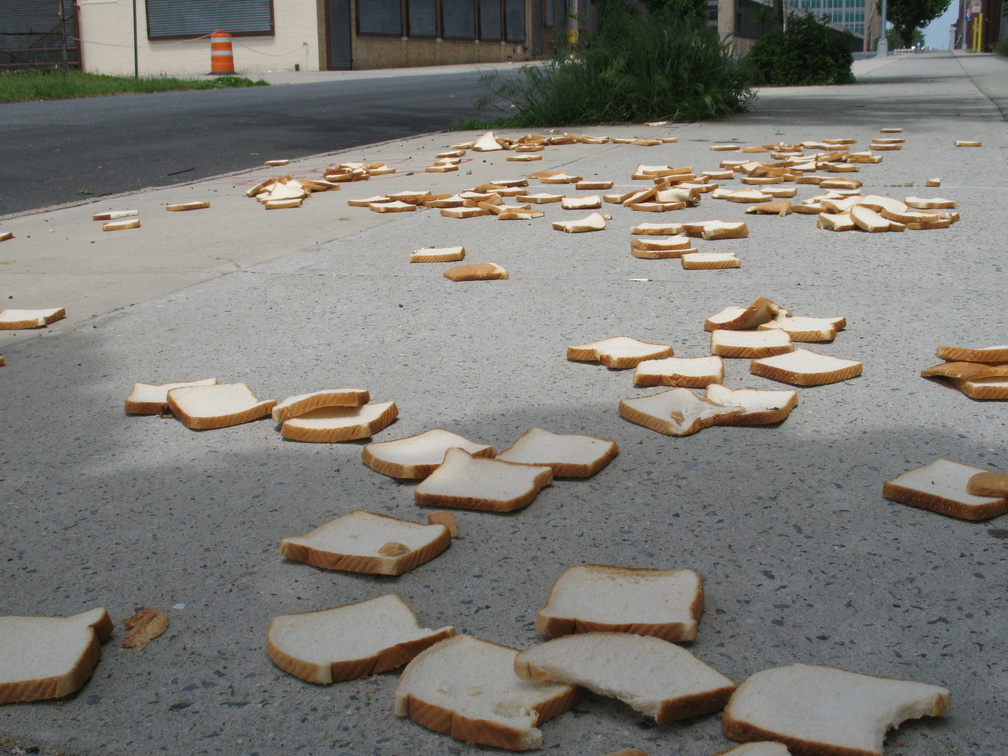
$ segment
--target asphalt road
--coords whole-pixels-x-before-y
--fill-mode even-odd
[[[0,216],[73,202],[86,198],[178,183],[261,165],[265,159],[284,157],[296,158],[440,130],[460,120],[480,115],[473,102],[487,91],[477,71],[449,75],[409,76],[242,89],[181,92],[0,105]]]

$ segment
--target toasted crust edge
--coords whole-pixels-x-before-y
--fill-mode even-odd
[[[965,520],[974,521],[988,520],[1008,512],[1008,498],[981,505],[971,506],[930,493],[907,487],[888,481],[883,484],[882,494],[887,499],[912,506]]]

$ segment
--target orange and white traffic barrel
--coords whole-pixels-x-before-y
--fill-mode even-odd
[[[227,31],[217,30],[210,35],[211,43],[211,74],[235,74],[231,36]]]

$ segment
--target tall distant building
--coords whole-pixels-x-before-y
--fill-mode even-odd
[[[878,19],[875,9],[875,0],[787,0],[788,9],[800,11],[819,17],[827,17],[829,24],[836,28],[847,30],[864,39],[864,50],[874,49],[878,34]]]

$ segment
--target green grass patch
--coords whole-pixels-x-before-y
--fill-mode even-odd
[[[209,79],[183,79],[168,77],[143,77],[139,78],[111,76],[73,71],[50,70],[43,72],[0,73],[0,103],[79,98],[109,95],[149,93],[168,91],[232,88],[268,85],[264,80],[254,81],[243,77],[226,76]]]
[[[717,34],[717,30],[699,20],[660,10],[639,19],[628,3],[609,4],[598,31],[571,55],[562,51],[542,67],[524,66],[519,76],[506,80],[493,74],[482,77],[492,92],[477,103],[479,107],[496,107],[502,116],[491,125],[502,127],[556,126],[663,120],[684,121],[718,118],[746,110],[754,96],[742,66],[733,58],[731,46]]]

